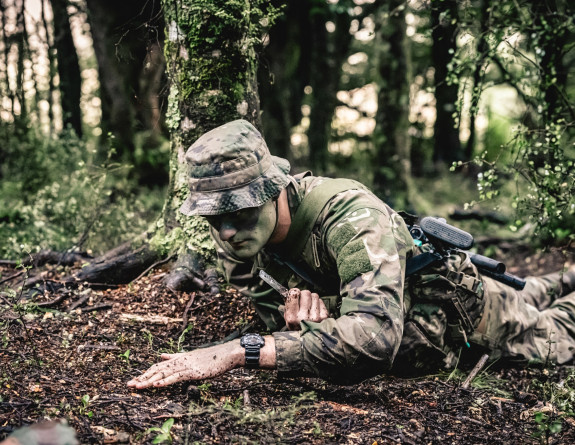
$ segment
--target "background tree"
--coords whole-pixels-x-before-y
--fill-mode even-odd
[[[373,138],[374,142],[374,173],[373,188],[390,205],[404,208],[409,203],[408,186],[411,182],[409,122],[410,87],[412,80],[412,74],[410,56],[410,47],[406,34],[405,12],[406,8],[404,1],[391,1],[380,7],[376,15],[375,63],[378,75],[377,80],[378,88],[376,122]]]
[[[158,257],[179,256],[177,266],[167,280],[169,287],[179,288],[203,272],[202,255],[211,249],[206,223],[201,217],[184,217],[178,210],[188,194],[187,170],[184,158],[185,151],[200,135],[228,121],[243,117],[259,127],[259,103],[256,78],[257,68],[256,52],[263,36],[262,24],[269,25],[276,16],[275,9],[263,10],[268,2],[257,0],[253,2],[214,0],[163,0],[167,30],[165,51],[170,89],[167,117],[167,124],[171,134],[170,167],[171,175],[165,203],[161,216],[135,252],[127,245],[95,261],[93,265],[85,268],[75,277],[79,281],[128,282]]]
[[[160,1],[143,2],[132,0],[119,2],[111,0],[87,0],[88,17],[93,38],[100,82],[100,94],[102,106],[102,144],[114,146],[116,153],[114,158],[134,166],[134,174],[140,184],[163,185],[168,181],[167,162],[169,154],[158,149],[168,135],[164,122],[164,114],[166,106],[166,84],[164,80],[165,62],[163,56],[164,22]],[[110,133],[115,137],[112,141],[107,140]]]
[[[60,81],[59,89],[61,98],[61,103],[64,128],[70,126],[75,132],[78,137],[82,137],[83,132],[82,125],[82,118],[80,106],[81,92],[81,79],[80,68],[77,54],[72,35],[68,10],[68,0],[50,0],[51,2],[54,19],[54,46],[56,50],[58,73]]]
[[[456,114],[456,105],[458,101],[458,84],[457,79],[449,78],[448,66],[452,59],[457,47],[458,2],[455,0],[431,1],[432,53],[432,64],[435,72],[434,76],[436,111],[436,119],[434,127],[434,140],[433,161],[438,165],[449,165],[453,162],[461,160],[461,146],[459,136],[459,129],[454,118]]]

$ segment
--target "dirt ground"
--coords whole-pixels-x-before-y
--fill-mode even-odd
[[[575,419],[555,404],[559,392],[572,381],[571,368],[490,370],[479,374],[469,389],[460,388],[467,373],[459,372],[414,379],[381,376],[354,386],[334,386],[316,379],[280,379],[275,372],[236,370],[212,381],[178,384],[168,388],[139,391],[127,388],[125,383],[157,361],[160,352],[173,352],[221,339],[249,323],[255,323],[251,331],[264,330],[245,298],[231,290],[212,296],[198,292],[174,294],[162,285],[163,270],[155,270],[128,285],[101,289],[77,288],[66,293],[56,292],[37,296],[34,301],[39,305],[17,306],[13,304],[21,295],[8,289],[23,277],[18,269],[4,267],[0,269],[0,424],[0,440],[18,427],[47,419],[66,419],[76,430],[81,443],[157,443],[161,441],[179,443],[206,443],[407,444],[464,444],[575,443]],[[504,257],[511,257],[516,266],[509,271],[521,275],[551,271],[562,267],[564,257],[559,250],[536,255],[524,249],[499,253]]]

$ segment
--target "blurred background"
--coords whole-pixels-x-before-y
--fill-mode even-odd
[[[575,155],[574,7],[569,1],[482,0],[386,1],[364,0],[275,0],[271,2],[281,13],[258,44],[258,82],[262,130],[273,154],[289,159],[294,173],[310,169],[317,175],[348,177],[363,181],[395,209],[423,215],[444,216],[473,233],[525,238],[540,246],[567,246],[575,237],[574,159]],[[169,93],[164,54],[165,8],[181,7],[185,0],[1,0],[0,5],[0,258],[13,258],[45,248],[64,250],[72,246],[98,254],[145,230],[161,213],[169,180],[170,132],[165,122]]]

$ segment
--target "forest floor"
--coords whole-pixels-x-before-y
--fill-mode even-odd
[[[21,269],[0,268],[0,333],[0,440],[17,427],[48,419],[66,419],[76,430],[81,443],[157,443],[161,441],[179,443],[294,443],[317,444],[337,443],[354,444],[464,444],[575,443],[575,420],[560,401],[575,401],[575,379],[571,368],[489,370],[479,374],[468,390],[460,387],[467,374],[463,371],[415,379],[380,376],[354,386],[335,386],[316,379],[281,379],[275,372],[236,370],[211,381],[177,384],[164,389],[136,390],[127,387],[126,382],[159,360],[159,352],[173,352],[220,339],[248,323],[256,323],[252,330],[263,330],[247,300],[232,289],[214,296],[198,292],[173,293],[162,285],[163,270],[155,270],[129,284],[97,290],[79,287],[48,307],[33,304],[13,305],[20,295],[5,287],[23,277],[15,277]],[[558,270],[563,266],[564,256],[557,251],[536,254],[525,249],[506,254],[511,273],[522,275]],[[41,303],[56,299],[57,295],[38,295],[33,302]],[[55,268],[54,279],[61,272]]]

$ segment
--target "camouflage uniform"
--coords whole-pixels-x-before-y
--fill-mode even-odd
[[[575,274],[553,275],[541,278],[529,278],[526,289],[522,293],[480,275],[465,253],[453,255],[443,262],[407,279],[405,275],[406,261],[421,250],[415,245],[403,219],[368,190],[355,189],[341,192],[331,199],[321,212],[298,260],[288,268],[283,263],[282,253],[290,246],[266,246],[250,263],[233,258],[233,250],[212,231],[226,278],[252,299],[258,313],[273,333],[276,346],[278,371],[291,375],[311,375],[342,383],[351,383],[385,372],[393,371],[404,375],[432,371],[457,365],[458,357],[471,357],[488,350],[492,357],[539,363],[549,359],[562,363],[572,362],[575,333],[575,293],[566,294],[575,288]],[[301,321],[301,331],[284,331],[283,301],[280,295],[256,278],[258,268],[268,268],[287,271],[284,285],[318,292],[330,312],[330,317],[318,323]],[[265,186],[251,178],[243,183],[243,189],[216,191],[210,196],[190,197],[181,210],[185,213],[231,212],[243,207],[239,200],[254,200]],[[189,160],[210,159],[220,165],[229,166],[231,161],[214,156],[231,144],[261,146],[261,136],[251,127],[240,126],[242,137],[228,128],[214,130],[208,138],[188,151]],[[306,175],[297,179],[285,174],[290,212],[295,213],[306,195],[325,179]],[[277,177],[271,188],[281,189],[284,185]],[[212,167],[212,173],[227,175],[221,168]],[[269,171],[260,168],[260,176],[266,180]],[[205,173],[198,169],[191,184]],[[266,158],[264,152],[254,163]],[[299,277],[307,276],[313,285]]]

